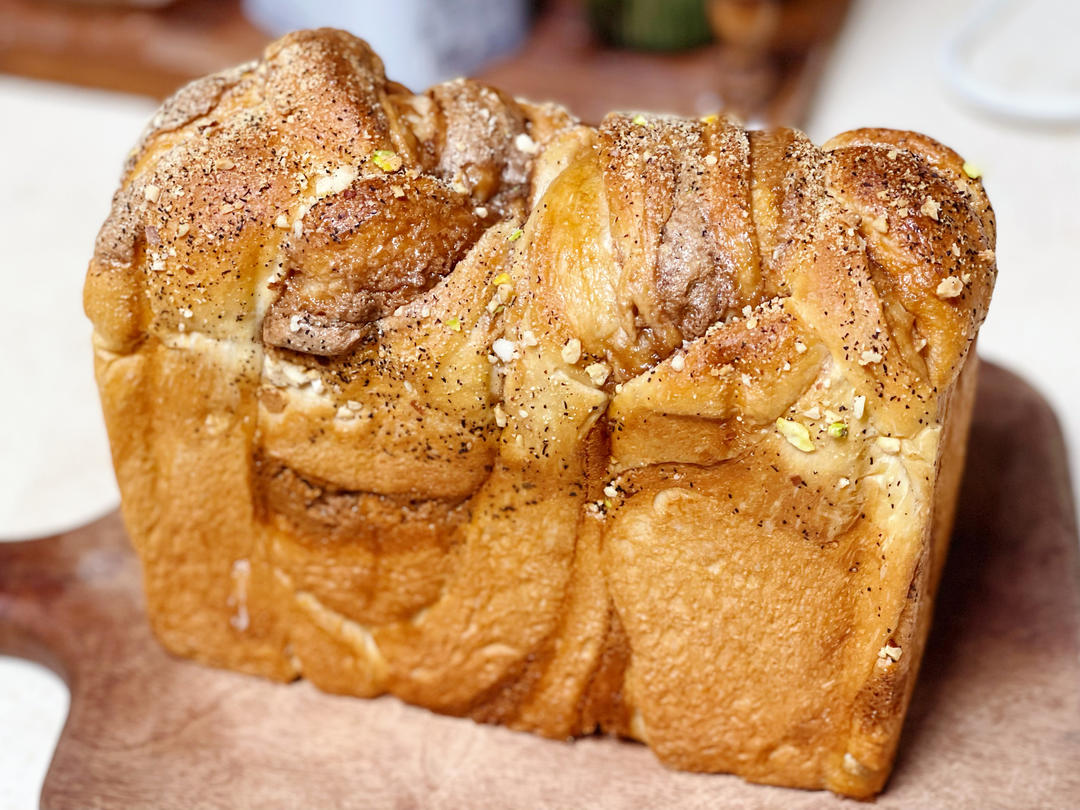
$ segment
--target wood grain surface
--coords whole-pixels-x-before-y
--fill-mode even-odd
[[[642,745],[597,737],[566,743],[434,715],[387,698],[368,701],[320,694],[305,682],[276,684],[171,658],[153,641],[143,611],[137,566],[117,515],[82,529],[45,540],[0,545],[0,652],[35,659],[58,671],[71,688],[70,713],[43,789],[42,808],[461,808],[832,808],[860,806],[827,794],[757,786],[724,776],[667,772]],[[1076,527],[1060,430],[1043,398],[1012,374],[987,364],[982,372],[956,535],[941,587],[935,623],[892,780],[876,805],[885,808],[1080,808],[1080,591]]]
[[[681,53],[647,53],[604,47],[591,35],[580,0],[549,0],[543,4],[523,48],[478,73],[478,77],[509,92],[539,101],[558,100],[587,122],[597,123],[610,110],[640,109],[694,116],[726,108],[748,121],[797,126],[804,122],[833,40],[844,16],[849,0],[821,0],[821,14],[827,23],[813,27],[813,41],[766,59],[748,59],[734,47],[708,46]],[[239,0],[175,0],[160,10],[39,0],[0,0],[0,72],[165,98],[189,80],[258,57],[269,38],[244,17]]]

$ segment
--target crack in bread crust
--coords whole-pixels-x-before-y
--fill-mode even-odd
[[[610,115],[594,130],[553,105],[534,105],[463,79],[415,95],[388,79],[367,45],[340,31],[294,33],[269,46],[262,60],[194,83],[165,105],[133,152],[86,277],[85,304],[95,327],[96,369],[129,531],[143,562],[150,617],[161,641],[181,655],[285,680],[301,674],[326,690],[368,696],[389,692],[421,706],[561,738],[600,731],[643,739],[667,765],[867,798],[886,782],[917,669],[952,516],[973,392],[974,342],[994,285],[994,217],[981,187],[954,152],[917,133],[857,129],[818,148],[798,131],[745,132],[726,119]]]

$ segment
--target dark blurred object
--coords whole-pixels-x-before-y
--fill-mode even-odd
[[[725,42],[680,53],[649,53],[599,46],[590,28],[583,0],[551,0],[531,33],[524,48],[511,59],[483,71],[480,77],[509,91],[534,100],[556,99],[588,122],[597,123],[610,110],[650,110],[696,116],[724,109],[738,114],[744,121],[774,125],[801,125],[805,119],[815,86],[849,0],[793,0],[790,11],[778,14],[778,23],[739,25],[748,9],[720,8],[721,21],[709,20]],[[822,12],[822,20],[815,19],[808,32],[788,31],[791,25],[809,25],[791,11],[805,6],[803,14]],[[785,43],[785,50],[774,54],[773,43]],[[786,43],[802,43],[792,52]],[[672,10],[676,3],[656,3]]]
[[[612,46],[643,50],[674,51],[701,46],[711,41],[713,35],[705,11],[705,0],[585,0],[589,22],[593,29],[604,42]]]
[[[72,3],[37,0],[0,0],[0,71],[85,86],[100,87],[164,98],[187,81],[258,56],[269,37],[247,21],[241,11],[239,0],[176,0],[159,9],[135,8],[129,3],[80,2]]]
[[[725,8],[709,7],[712,23],[725,43],[678,53],[646,53],[599,46],[589,26],[583,0],[550,0],[542,5],[524,46],[512,57],[480,72],[478,77],[529,99],[561,101],[584,120],[596,123],[610,110],[651,110],[695,116],[727,108],[753,124],[798,125],[804,121],[817,80],[848,0],[793,0],[779,5],[802,8],[813,17],[813,8],[831,10],[810,24],[790,11],[779,15],[777,24],[764,25],[754,14],[774,12],[734,8],[731,1],[714,4]],[[0,0],[0,71],[72,83],[164,97],[188,80],[256,57],[269,38],[243,17],[239,0],[178,0],[160,11],[106,8],[31,0]],[[788,30],[795,25],[812,27],[812,33]]]
[[[726,109],[748,119],[755,117],[760,98],[774,96],[787,75],[793,72],[816,72],[814,61],[822,58],[824,47],[839,29],[847,10],[850,0],[707,0],[707,14],[720,47],[717,69],[718,91]]]

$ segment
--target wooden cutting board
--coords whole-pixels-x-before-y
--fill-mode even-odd
[[[154,643],[144,616],[137,565],[116,514],[87,527],[46,540],[0,545],[0,651],[40,661],[63,675],[71,690],[70,713],[44,785],[43,808],[556,808],[834,808],[860,805],[825,794],[750,785],[730,776],[673,773],[660,766],[644,746],[599,737],[564,743],[427,713],[389,698],[367,701],[320,694],[305,682],[281,685],[173,659]],[[1060,431],[1052,412],[1039,395],[1011,373],[987,364],[981,379],[956,535],[941,588],[935,624],[891,782],[876,804],[883,808],[1080,808],[1080,596],[1076,524]],[[18,744],[8,732],[4,745]]]

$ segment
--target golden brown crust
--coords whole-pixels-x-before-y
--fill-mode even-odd
[[[885,130],[854,130],[818,149],[797,131],[745,132],[724,119],[610,116],[594,131],[558,108],[524,103],[461,79],[416,95],[387,79],[367,45],[339,31],[292,33],[270,46],[261,61],[194,83],[165,105],[132,155],[86,277],[85,306],[94,323],[97,373],[129,531],[143,561],[150,617],[163,644],[184,655],[281,679],[304,676],[326,690],[368,696],[388,692],[429,708],[562,738],[600,730],[645,740],[668,765],[867,797],[885,784],[923,648],[952,515],[973,391],[973,345],[994,285],[994,214],[957,154],[921,135]]]

